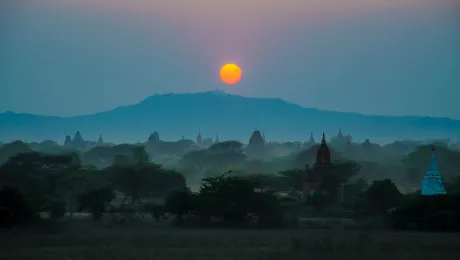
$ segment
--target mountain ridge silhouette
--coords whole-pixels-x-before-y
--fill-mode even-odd
[[[340,128],[345,134],[350,134],[357,140],[367,138],[379,140],[443,138],[460,136],[460,120],[441,118],[413,116],[396,116],[368,115],[357,113],[331,111],[308,108],[279,99],[271,98],[256,98],[234,95],[219,91],[205,91],[207,92],[156,94],[148,97],[136,104],[117,107],[112,110],[91,114],[68,117],[48,116],[9,112],[0,113],[0,141],[5,142],[19,139],[29,141],[55,140],[62,143],[66,135],[74,135],[78,129],[86,140],[95,140],[102,134],[105,140],[116,142],[144,142],[152,132],[159,131],[161,139],[176,140],[185,137],[194,140],[199,130],[204,136],[214,138],[218,132],[221,140],[234,139],[247,142],[253,130],[257,129],[265,133],[268,140],[308,140],[311,131],[315,133],[315,138],[319,139],[323,131],[329,136],[335,136]]]

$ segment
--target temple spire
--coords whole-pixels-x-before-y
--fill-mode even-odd
[[[436,159],[436,154],[434,144],[431,149],[431,154],[430,163],[428,167],[428,171],[425,173],[436,174],[440,176],[438,167]]]
[[[102,135],[101,133],[97,142],[97,145],[102,145],[104,142],[102,136]]]
[[[71,136],[69,135],[67,135],[64,142],[64,146],[71,146],[72,144]]]
[[[81,131],[77,131],[74,136],[73,140],[72,141],[76,143],[79,142],[84,142],[83,138],[80,132]]]
[[[318,148],[316,160],[316,165],[322,165],[322,166],[331,164],[331,158],[330,151],[328,147],[326,141],[325,134],[323,131],[323,135],[321,143],[319,148]]]
[[[446,192],[442,176],[440,174],[436,160],[435,146],[432,146],[431,153],[430,164],[429,162],[428,168],[422,181],[421,194],[425,196],[436,195],[446,194]]]
[[[323,132],[321,144],[324,144],[325,146],[326,142],[325,133]]]
[[[203,140],[201,134],[201,129],[199,129],[199,132],[197,138],[197,144],[201,144]]]
[[[310,137],[307,143],[306,141],[306,147],[310,147],[314,145],[315,143],[314,137],[313,136],[313,132],[310,133]]]

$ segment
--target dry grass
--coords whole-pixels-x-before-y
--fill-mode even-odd
[[[256,231],[258,230],[187,230],[156,228],[147,226],[105,227],[87,225],[69,229],[46,229],[50,232],[29,231],[25,230],[0,231],[0,259],[27,259],[66,260],[107,259],[111,260],[124,259],[220,259],[280,259],[284,260],[297,259],[369,259],[373,260],[386,259],[415,259],[419,260],[428,259],[444,260],[457,259],[460,254],[460,238],[458,234],[391,232],[373,232],[342,230],[318,230],[309,229]]]

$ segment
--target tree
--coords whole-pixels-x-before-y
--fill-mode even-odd
[[[75,208],[78,203],[78,196],[83,193],[87,189],[90,182],[94,177],[100,173],[96,169],[81,168],[76,170],[69,172],[63,177],[59,179],[57,185],[59,189],[59,193],[66,202],[68,211],[70,216],[72,217]],[[102,177],[101,175],[97,177]]]
[[[365,193],[365,199],[367,203],[367,208],[371,214],[382,215],[386,215],[388,211],[392,208],[397,206],[402,200],[403,196],[394,183],[389,179],[384,179],[386,180],[374,181]]]
[[[34,151],[28,146],[28,145],[21,141],[14,141],[14,142],[2,145],[0,148],[0,165],[6,162],[9,158],[17,155],[23,153],[29,153]]]
[[[239,164],[243,162],[246,158],[246,157],[243,153],[238,151],[231,150],[229,151],[223,152],[217,153],[219,152],[211,152],[209,155],[213,168],[222,170],[230,166]]]
[[[253,205],[251,209],[252,213],[259,217],[257,223],[259,228],[278,228],[282,226],[283,222],[283,210],[280,203],[279,199],[276,197],[275,193],[271,190],[264,190],[266,191],[256,192],[252,205]]]
[[[213,219],[221,219],[225,225],[231,227],[240,227],[245,226],[253,220],[251,216],[258,218],[258,224],[262,227],[276,227],[282,224],[282,210],[279,201],[272,190],[268,189],[261,190],[257,189],[258,183],[249,179],[236,176],[229,176],[229,172],[219,176],[214,176],[203,179],[199,192],[196,197],[195,204],[196,212],[204,223]]]
[[[320,183],[320,189],[326,192],[335,197],[336,197],[339,185],[348,183],[351,177],[355,176],[360,170],[360,165],[353,161],[349,161],[345,162],[337,162],[333,165],[331,169],[326,171],[322,172]]]
[[[408,168],[412,173],[413,171],[414,179],[417,175],[414,173],[419,173],[418,177],[423,175],[427,169],[430,159],[430,155],[432,151],[432,145],[426,145],[424,146],[420,146],[414,151],[404,157],[402,161],[407,170]],[[455,151],[444,147],[436,147],[436,159],[440,171],[442,176],[455,176],[460,174],[459,170],[460,168],[460,152]],[[421,181],[421,178],[418,180]]]
[[[353,181],[349,183],[344,186],[344,193],[346,194],[345,198],[345,202],[349,204],[354,204],[355,202],[363,193],[369,186],[366,180],[362,178]]]
[[[204,170],[206,166],[210,161],[208,154],[209,156],[209,154],[207,150],[199,150],[197,151],[193,151],[186,154],[182,157],[182,164],[186,165],[187,166],[193,166],[199,169],[200,170]]]
[[[183,215],[193,210],[194,210],[194,206],[193,195],[189,190],[183,189],[182,190],[178,190],[170,192],[166,198],[165,206],[166,210],[173,214],[175,214],[179,226],[182,222]]]
[[[0,227],[6,228],[4,227],[10,228],[14,226],[19,225],[25,224],[33,220],[38,218],[37,210],[30,206],[24,197],[18,189],[7,187],[0,187]]]
[[[243,148],[243,144],[241,142],[229,140],[230,141],[225,141],[211,145],[208,149],[209,151],[213,151],[226,152],[231,151],[242,152]]]
[[[351,177],[355,176],[360,170],[360,165],[353,161],[348,161],[344,162],[337,162],[327,169],[321,172],[320,180],[319,185],[319,189],[324,191],[331,195],[337,195],[337,190],[339,185],[348,183]],[[281,175],[291,180],[293,184],[293,188],[298,191],[302,191],[304,182],[307,174],[306,170],[296,169],[293,169],[280,172]],[[311,170],[315,170],[314,168]]]
[[[452,177],[447,179],[445,185],[446,183],[446,188],[447,194],[460,194],[460,176],[452,176]]]
[[[152,183],[152,188],[151,193],[159,195],[163,195],[168,192],[173,190],[182,189],[186,189],[186,181],[183,175],[175,170],[160,168],[160,171],[156,174],[152,180],[151,185]]]
[[[146,159],[146,155],[145,151],[146,150],[142,151],[143,146],[139,146],[130,144],[119,144],[121,145],[109,146],[99,146],[95,147],[88,151],[83,154],[82,159],[85,165],[94,165],[100,168],[104,168],[114,163],[119,164],[132,163],[136,161],[148,161],[148,154]]]
[[[96,187],[90,188],[80,195],[79,198],[80,208],[85,209],[90,211],[94,220],[101,220],[102,216],[105,211],[107,204],[114,199],[114,192],[110,187],[106,186],[107,187]]]
[[[10,158],[7,162],[0,167],[0,181],[4,184],[16,189],[20,190],[22,195],[29,205],[38,213],[51,210],[56,214],[58,205],[62,208],[62,201],[58,186],[59,181],[67,176],[67,174],[79,168],[78,161],[73,154],[67,155],[47,155],[35,152],[19,154]]]
[[[127,165],[131,163],[132,163],[132,159],[128,156],[123,154],[117,154],[114,159],[112,165]]]
[[[259,173],[264,171],[264,161],[260,159],[250,159],[252,160],[247,160],[244,165],[248,172],[253,173]]]
[[[55,220],[64,216],[66,212],[66,202],[63,200],[59,198],[54,198],[45,206],[43,210],[47,212],[49,212],[51,219]]]
[[[294,183],[292,179],[282,176],[275,174],[242,174],[237,177],[243,179],[248,180],[254,183],[257,189],[265,190],[282,191],[289,191],[293,189]]]
[[[151,202],[143,205],[142,207],[144,211],[145,212],[151,214],[155,219],[158,222],[163,215],[164,217],[164,215],[166,211],[166,206],[157,203]],[[175,211],[170,211],[173,212]]]
[[[306,174],[305,170],[297,169],[290,169],[292,170],[288,170],[280,172],[281,175],[291,180],[293,184],[293,188],[298,191],[302,191],[303,187],[304,179],[305,181]]]
[[[425,230],[446,231],[451,232],[460,230],[460,222],[457,220],[460,212],[460,193],[455,194],[450,194],[434,196],[422,196],[418,194],[407,195],[397,207],[391,213],[388,217],[389,223],[393,225],[393,227],[400,229],[404,229],[410,224],[416,224],[419,229]]]
[[[419,171],[419,169],[416,169],[418,168],[413,166],[406,169],[405,176],[408,182],[412,185],[417,184],[419,185],[424,176],[424,172],[423,171]]]
[[[61,146],[57,145],[59,144],[54,141],[50,140],[46,140],[40,143],[34,143],[36,144],[29,143],[28,145],[32,150],[44,153],[51,154],[57,154],[62,153],[63,150]]]
[[[187,166],[194,166],[198,168],[202,171],[208,168],[218,171],[222,171],[230,166],[239,164],[243,162],[246,158],[240,149],[230,149],[230,143],[221,142],[223,143],[216,144],[209,149],[189,152],[182,159],[182,163]],[[221,147],[220,144],[224,144]]]
[[[142,146],[138,146],[133,149],[133,159],[135,163],[146,163],[149,161],[149,157],[145,149],[146,148]]]
[[[149,195],[153,193],[157,195],[174,189],[185,187],[185,179],[181,174],[171,170],[162,169],[161,165],[146,163],[133,163],[135,164],[113,165],[105,170],[111,182],[117,190],[123,193],[126,197],[131,199],[132,204],[139,202],[141,197]]]
[[[105,170],[109,172],[108,174],[112,184],[113,184],[116,189],[124,194],[126,198],[130,198],[133,205],[137,202],[140,202],[140,196],[147,193],[151,182],[152,176],[150,176],[159,170],[159,166],[155,165],[154,166],[145,164],[126,164],[124,165],[113,165]]]
[[[199,194],[199,213],[206,218],[213,217],[221,218],[227,223],[233,225],[238,225],[243,223],[246,219],[247,213],[250,212],[251,207],[254,200],[256,184],[250,181],[235,177],[223,175],[221,176],[217,176],[205,178],[202,181]]]

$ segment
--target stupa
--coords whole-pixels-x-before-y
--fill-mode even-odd
[[[441,176],[437,165],[434,146],[432,147],[431,156],[431,160],[428,169],[425,173],[425,175],[422,181],[421,194],[421,195],[426,196],[439,195],[446,194],[446,191],[444,186],[444,182],[442,176]]]

